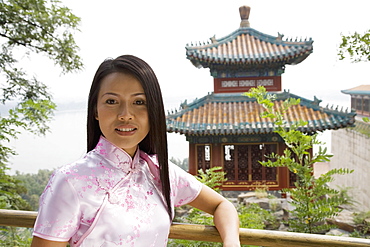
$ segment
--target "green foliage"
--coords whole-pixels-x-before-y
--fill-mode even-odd
[[[354,189],[353,187],[339,186],[337,186],[339,193],[340,197],[342,197],[344,201],[343,205],[347,205],[351,207],[358,203],[350,194],[349,191]]]
[[[353,220],[355,224],[362,224],[366,225],[370,227],[370,211],[365,211],[367,212],[363,212],[355,213],[354,216]]]
[[[176,222],[192,224],[211,225],[213,225],[213,216],[205,213],[195,208],[192,208],[189,214],[185,216],[181,217],[177,217],[175,220]],[[190,246],[193,247],[211,247],[222,246],[222,244],[220,243],[206,242],[189,240],[177,239],[170,239],[167,246],[179,247],[183,246],[186,247]]]
[[[2,227],[1,229],[0,227],[0,245],[4,247],[28,247],[30,246],[32,241],[32,237],[31,230],[27,228],[6,227]]]
[[[271,212],[261,208],[256,204],[251,203],[253,204],[246,206],[240,204],[237,208],[238,213],[240,222],[240,228],[259,229],[265,229],[269,225],[274,225],[278,224],[277,218]]]
[[[209,169],[206,169],[206,171],[201,170],[203,169],[198,170],[198,175],[196,178],[201,182],[209,187],[213,189],[217,192],[220,192],[220,186],[222,186],[223,182],[227,181],[227,179],[225,177],[226,173],[222,171],[222,167],[213,167]]]
[[[211,225],[213,225],[213,216],[202,211],[196,208],[191,208],[186,216],[182,217],[176,218],[178,222],[192,224]]]
[[[255,229],[265,229],[267,225],[277,224],[277,220],[275,216],[270,212],[261,208],[256,204],[250,204],[248,207],[243,205],[238,205],[237,209],[239,217],[240,223],[240,227],[244,228]],[[192,224],[213,225],[213,217],[197,209],[193,208],[188,215],[181,217],[176,218],[176,222]],[[195,247],[213,247],[222,246],[222,243],[218,243],[195,241],[175,239],[170,239],[168,246],[182,246],[186,247],[190,246]],[[246,246],[245,244],[241,246]]]
[[[338,56],[339,54],[339,59],[342,60],[348,57],[349,55],[349,59],[353,62],[370,61],[370,30],[369,30],[362,34],[355,32],[354,34],[346,36],[347,35],[342,35],[342,40],[340,44],[339,49]]]
[[[17,171],[15,176],[13,177],[18,180],[19,180],[22,185],[26,188],[26,191],[20,194],[24,200],[26,200],[30,205],[33,211],[37,211],[38,209],[39,202],[39,198],[45,188],[51,174],[54,171],[45,169],[40,169],[37,174],[24,174]]]
[[[370,211],[365,211],[367,212],[362,212],[356,213],[354,214],[354,218],[353,220],[356,225],[357,223],[357,229],[354,230],[350,235],[350,237],[365,238],[369,238],[368,232],[370,232]]]
[[[80,22],[80,18],[72,14],[69,8],[60,5],[60,0],[6,0],[1,2],[0,9],[0,20],[1,26],[0,31],[0,35],[6,39],[2,46],[4,51],[6,51],[5,56],[11,56],[4,61],[13,61],[11,52],[13,47],[26,47],[30,52],[41,53],[46,55],[57,64],[62,67],[63,72],[69,72],[82,67],[81,58],[75,53],[78,48],[73,37],[73,32],[77,29]]]
[[[348,237],[362,238],[369,239],[369,235],[367,234],[370,230],[370,227],[365,228],[363,231],[360,231],[356,229],[348,235],[350,236]]]
[[[167,245],[169,247],[221,247],[222,245],[221,243],[209,242],[205,242],[189,240],[175,239],[170,239]]]
[[[63,73],[83,69],[81,59],[77,54],[78,48],[73,37],[73,32],[78,30],[80,19],[71,13],[70,9],[60,5],[60,1],[56,0],[6,0],[0,2],[0,81],[0,104],[4,105],[10,102],[16,105],[5,113],[0,113],[0,208],[27,209],[18,194],[23,188],[17,181],[6,174],[8,164],[10,156],[15,155],[15,151],[5,145],[10,141],[16,138],[23,131],[35,134],[45,134],[49,128],[47,124],[56,106],[52,101],[46,85],[35,78],[27,75],[18,60],[26,55],[35,54],[45,55],[62,68]]]
[[[264,162],[260,162],[262,165],[270,167],[286,167],[298,176],[295,184],[295,188],[283,190],[290,193],[292,200],[291,204],[296,208],[290,212],[291,216],[288,223],[290,231],[309,233],[319,233],[332,227],[324,223],[326,219],[336,216],[341,210],[338,206],[346,202],[345,198],[341,196],[340,191],[333,189],[328,186],[329,182],[333,181],[333,175],[337,174],[342,175],[353,172],[353,170],[345,169],[333,169],[322,175],[316,179],[313,175],[313,164],[317,162],[322,162],[329,161],[332,156],[326,153],[326,148],[319,147],[319,152],[311,156],[310,151],[314,145],[323,144],[317,140],[317,134],[311,135],[298,131],[299,127],[306,125],[307,123],[301,120],[294,123],[287,123],[283,117],[285,112],[293,105],[299,104],[299,99],[289,99],[284,102],[281,109],[276,109],[273,101],[274,96],[267,93],[265,87],[252,88],[246,95],[252,98],[256,98],[257,102],[261,104],[265,107],[265,111],[261,116],[268,117],[274,120],[275,130],[283,139],[287,147],[281,155],[274,153],[268,156],[269,160]]]
[[[255,189],[255,196],[258,198],[267,198],[269,196],[267,190],[268,192],[268,186],[266,185],[260,185],[262,186],[257,186]]]
[[[356,125],[354,127],[350,127],[348,128],[352,130],[368,137],[370,137],[370,123],[364,117],[363,121],[356,121]]]
[[[31,209],[30,205],[19,195],[26,192],[26,188],[22,185],[21,185],[20,181],[15,178],[11,176],[6,174],[4,169],[0,169],[0,209],[24,210],[31,210]]]

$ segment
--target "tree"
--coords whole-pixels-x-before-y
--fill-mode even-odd
[[[26,72],[22,69],[16,54],[23,56],[33,54],[40,54],[46,56],[62,69],[62,74],[82,69],[83,65],[81,58],[77,55],[78,47],[74,40],[73,33],[78,30],[80,18],[72,14],[70,9],[60,5],[60,1],[56,0],[1,0],[0,5],[0,44],[1,48],[0,57],[0,104],[5,105],[12,102],[16,105],[10,108],[7,113],[0,113],[0,179],[2,183],[18,184],[10,176],[6,175],[7,165],[10,156],[17,153],[6,145],[12,138],[16,138],[22,130],[36,134],[45,134],[48,129],[47,124],[53,112],[55,105],[45,83],[41,82],[37,78],[28,76]],[[4,186],[0,190],[0,204],[9,204],[3,200]]]
[[[370,61],[370,29],[363,34],[358,33],[356,32],[351,35],[342,35],[342,40],[340,44],[339,49],[338,55],[340,60],[343,60],[349,57],[349,59],[353,62]]]
[[[53,170],[44,169],[40,169],[37,173],[33,174],[28,174],[30,173],[25,174],[18,171],[16,171],[16,175],[12,177],[21,182],[19,183],[26,188],[26,192],[20,194],[24,200],[26,200],[30,205],[32,209],[32,210],[37,211],[39,206],[39,198],[46,186],[53,171]]]
[[[326,153],[326,148],[322,148],[321,142],[317,140],[317,134],[310,135],[297,130],[301,126],[306,126],[307,122],[300,120],[294,123],[289,123],[290,127],[286,128],[287,124],[284,118],[285,113],[292,105],[296,105],[300,103],[299,99],[290,98],[284,101],[281,109],[276,108],[274,102],[275,96],[267,93],[265,87],[252,88],[246,95],[257,100],[257,102],[265,107],[262,117],[269,118],[273,120],[275,128],[275,132],[281,136],[287,146],[282,155],[274,153],[268,156],[268,161],[260,162],[262,165],[270,167],[286,167],[298,177],[294,184],[296,188],[285,189],[284,191],[289,193],[292,199],[291,203],[296,209],[289,211],[292,216],[289,220],[289,228],[291,231],[307,233],[319,233],[333,227],[325,223],[326,220],[335,216],[342,210],[339,206],[343,204],[347,203],[347,199],[343,197],[339,191],[329,187],[328,183],[334,180],[333,175],[337,174],[342,175],[352,173],[354,170],[344,169],[333,169],[315,179],[313,173],[313,165],[318,162],[322,162],[329,161],[332,155]],[[319,145],[319,151],[315,154],[311,155],[309,151],[313,149],[313,145]]]
[[[363,62],[370,61],[370,29],[363,34],[363,35],[356,32],[354,34],[346,36],[342,34],[342,40],[340,45],[338,55],[340,60],[343,60],[349,57],[349,59],[353,62]],[[363,121],[365,122],[369,122],[370,121],[368,117],[363,117]]]

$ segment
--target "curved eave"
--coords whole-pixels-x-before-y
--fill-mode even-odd
[[[223,101],[211,97],[210,95],[189,105],[188,108],[176,113],[167,116],[167,131],[187,135],[236,135],[263,134],[272,133],[275,127],[271,119],[265,118],[261,118],[260,116],[264,109],[252,99],[246,97],[244,102],[239,100],[233,101],[225,96]],[[301,126],[299,130],[306,133],[313,133],[326,130],[332,130],[354,126],[355,114],[354,112],[349,113],[318,106],[317,102],[307,100],[302,98],[300,105],[291,107],[285,116],[287,123],[285,128],[290,128],[292,124],[301,119],[307,122],[306,126]],[[275,105],[279,106],[283,103],[283,99],[278,98]],[[281,94],[279,98],[284,98]]]
[[[167,133],[177,133],[182,134],[186,136],[194,136],[217,135],[240,135],[263,134],[269,134],[274,132],[274,127],[272,123],[264,124],[247,123],[236,126],[224,124],[222,128],[213,128],[213,126],[205,127],[200,124],[195,124],[187,125],[187,123],[181,122],[177,122],[167,121]],[[299,131],[306,133],[312,134],[323,131],[328,130],[335,130],[348,127],[354,127],[354,121],[350,121],[343,119],[335,117],[330,117],[329,119],[323,120],[309,121],[307,125],[298,128]],[[293,123],[290,123],[289,126]],[[246,127],[239,127],[244,126]]]
[[[272,56],[268,59],[264,58],[253,58],[255,59],[247,58],[248,59],[242,58],[236,58],[231,59],[223,57],[216,58],[208,57],[186,56],[192,63],[195,67],[200,68],[211,68],[218,65],[227,65],[231,67],[236,67],[241,70],[243,67],[247,68],[251,66],[267,65],[271,65],[276,64],[283,65],[287,64],[290,65],[294,65],[298,64],[307,58],[313,51],[305,51],[307,52],[298,55],[292,56]]]
[[[341,92],[345,94],[356,95],[370,95],[370,91],[353,90],[352,90],[341,90]]]
[[[247,65],[254,64],[278,63],[291,64],[297,64],[303,61],[313,51],[312,40],[298,41],[294,42],[290,41],[283,41],[281,36],[275,37],[261,33],[251,28],[240,28],[228,36],[214,41],[210,44],[195,46],[186,46],[186,54],[188,59],[197,67],[201,66],[206,68],[215,64],[239,65],[243,64]]]

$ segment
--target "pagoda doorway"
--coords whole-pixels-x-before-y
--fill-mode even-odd
[[[265,157],[272,153],[277,153],[277,144],[271,143],[273,144],[224,144],[222,148],[224,154],[223,157],[223,169],[226,174],[227,180],[224,185],[227,186],[239,186],[241,185],[249,187],[249,186],[254,187],[261,185],[267,185],[269,186],[278,184],[278,175],[276,167],[266,167],[261,165],[259,161],[265,161],[269,158]]]

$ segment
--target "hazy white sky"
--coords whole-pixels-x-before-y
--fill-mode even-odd
[[[167,110],[177,108],[184,99],[191,100],[202,97],[213,90],[213,80],[208,69],[197,69],[186,58],[185,47],[188,43],[207,40],[214,35],[219,39],[236,30],[240,25],[239,7],[243,5],[251,6],[250,21],[251,27],[261,32],[275,36],[279,33],[284,34],[284,38],[313,38],[314,52],[299,65],[287,66],[282,78],[282,87],[289,90],[293,93],[312,100],[314,95],[323,100],[323,107],[328,103],[348,107],[350,103],[350,96],[342,94],[340,90],[348,89],[362,84],[369,84],[368,74],[369,63],[352,64],[347,61],[338,61],[337,52],[341,33],[348,34],[356,31],[361,33],[370,28],[368,11],[370,6],[370,0],[354,0],[350,1],[338,0],[313,0],[309,1],[293,0],[234,0],[230,1],[212,0],[193,0],[181,1],[159,0],[128,1],[124,0],[88,1],[62,0],[72,10],[74,14],[82,18],[80,32],[75,35],[86,68],[82,72],[64,75],[45,58],[35,57],[23,59],[26,71],[47,83],[61,109],[67,109],[64,105],[68,104],[69,111],[57,112],[55,119],[52,123],[52,133],[46,137],[33,137],[26,134],[12,144],[20,155],[13,159],[13,169],[25,172],[35,172],[40,168],[53,168],[75,160],[83,154],[85,149],[85,120],[84,111],[70,112],[84,105],[93,76],[99,64],[107,57],[116,57],[123,54],[131,54],[143,58],[152,66],[160,82]],[[170,156],[182,158],[187,156],[187,144],[183,136],[170,136]]]

